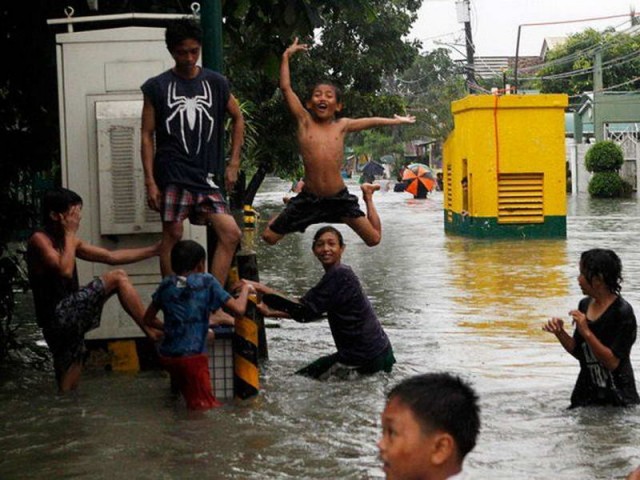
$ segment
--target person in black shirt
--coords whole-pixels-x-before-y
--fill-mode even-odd
[[[297,302],[284,299],[268,286],[255,282],[250,282],[263,297],[263,301],[258,307],[265,316],[288,318],[301,322],[307,322],[319,319],[323,313],[327,313],[330,329],[337,348],[337,352],[319,359],[296,373],[319,379],[324,379],[331,375],[350,376],[351,371],[363,374],[375,373],[382,370],[390,372],[395,361],[391,344],[378,319],[356,275],[350,267],[340,262],[346,246],[341,233],[333,227],[327,225],[316,232],[313,242],[313,252],[323,266],[325,273],[319,283],[311,289]]]
[[[203,33],[199,24],[191,19],[183,18],[169,23],[165,34],[166,46],[175,63],[172,68],[146,81],[141,87],[144,97],[141,128],[141,154],[149,208],[161,213],[163,237],[160,252],[160,267],[163,278],[171,273],[170,251],[183,236],[183,223],[187,217],[192,225],[211,225],[218,242],[211,258],[210,271],[221,283],[225,283],[230,265],[241,237],[241,232],[229,210],[222,187],[231,192],[238,177],[244,132],[244,119],[238,103],[231,92],[227,78],[197,64],[201,52]],[[216,175],[224,159],[223,137],[226,118],[232,120],[230,157],[225,169],[224,186]]]
[[[554,317],[543,326],[543,330],[554,334],[565,349],[580,362],[580,372],[572,394],[570,408],[591,405],[606,405],[625,406],[640,403],[630,359],[630,352],[636,338],[637,325],[632,306],[620,296],[622,264],[616,253],[606,249],[592,249],[582,253],[579,266],[578,284],[586,297],[581,300],[577,309],[569,312],[576,327],[572,338],[564,329],[562,319]]]

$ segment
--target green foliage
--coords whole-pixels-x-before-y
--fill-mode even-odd
[[[462,70],[450,58],[448,50],[441,48],[416,56],[412,64],[397,78],[389,82],[388,89],[392,92],[402,95],[411,107],[410,113],[416,115],[416,124],[405,127],[404,131],[407,138],[414,138],[427,137],[438,140],[443,141],[453,129],[453,117],[451,113],[451,102],[463,98],[467,94]]]
[[[3,2],[0,8],[2,31],[0,39],[5,64],[0,77],[0,144],[3,150],[0,165],[0,259],[0,361],[5,360],[10,350],[17,346],[13,316],[15,305],[14,290],[27,287],[20,267],[21,257],[9,248],[10,242],[33,227],[35,216],[36,180],[40,171],[53,171],[52,166],[58,157],[57,98],[53,34],[46,28],[47,8],[51,6],[43,1],[37,2]]]
[[[624,156],[621,147],[613,141],[600,141],[591,146],[587,152],[585,158],[585,163],[586,169],[590,172],[597,172],[618,171],[622,166],[624,162]]]
[[[278,90],[278,71],[282,53],[296,36],[313,46],[308,53],[297,55],[291,59],[291,72],[293,89],[304,102],[310,87],[320,79],[329,79],[341,86],[344,93],[342,115],[351,117],[386,116],[404,112],[405,105],[401,98],[392,92],[388,94],[383,88],[382,79],[395,74],[411,63],[417,52],[418,43],[402,40],[408,34],[421,2],[414,0],[336,0],[330,1],[308,0],[271,0],[257,2],[247,1],[223,1],[225,23],[226,73],[232,81],[234,93],[240,98],[249,100],[258,106],[255,113],[259,143],[264,154],[259,161],[268,163],[277,175],[292,178],[298,174],[301,165],[295,140],[295,125]],[[359,143],[356,136],[352,142]]]
[[[354,153],[358,156],[365,155],[378,162],[383,155],[393,154],[395,158],[401,157],[404,151],[403,143],[395,141],[391,134],[377,130],[362,131],[362,142],[360,145],[354,146]]]
[[[625,192],[625,184],[616,171],[608,171],[606,172],[598,172],[594,173],[589,183],[588,190],[589,194],[593,197],[600,198],[614,198],[622,196]]]
[[[587,91],[593,91],[593,74],[594,54],[597,48],[602,51],[603,73],[603,83],[605,87],[621,84],[636,77],[640,67],[640,57],[634,54],[640,49],[640,35],[636,33],[617,33],[612,27],[600,32],[590,28],[582,32],[574,34],[568,37],[567,41],[550,50],[546,59],[548,65],[540,70],[536,75],[541,79],[536,83],[543,93],[565,93],[569,95],[577,95]],[[634,82],[616,87],[616,91],[635,90]],[[567,73],[577,71],[573,74]]]

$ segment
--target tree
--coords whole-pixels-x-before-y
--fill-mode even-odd
[[[537,73],[538,85],[543,93],[565,93],[569,95],[577,95],[587,91],[593,91],[593,75],[594,55],[597,50],[602,51],[602,70],[604,87],[618,85],[616,91],[635,90],[634,83],[622,84],[636,77],[640,67],[640,35],[636,33],[618,33],[612,27],[601,32],[590,28],[582,32],[570,35],[567,40],[550,51],[547,56],[546,65]]]
[[[268,163],[276,174],[286,177],[296,177],[300,166],[294,135],[295,125],[278,91],[277,76],[281,54],[295,35],[314,45],[308,55],[297,56],[291,64],[294,89],[302,98],[315,82],[328,77],[343,87],[344,92],[345,116],[389,116],[403,111],[405,107],[402,97],[383,90],[382,77],[396,73],[412,62],[417,53],[418,43],[402,40],[408,33],[421,2],[413,0],[333,1],[319,1],[282,0],[269,2],[225,2],[225,14],[229,15],[225,25],[228,40],[227,72],[239,97],[249,99],[258,106],[255,115],[261,147],[259,156],[249,160],[254,163]]]
[[[453,117],[451,111],[451,102],[462,98],[466,95],[465,82],[461,67],[453,62],[447,49],[441,48],[416,56],[413,64],[398,77],[388,80],[389,89],[402,95],[411,107],[411,113],[415,115],[417,120],[415,125],[406,128],[405,135],[409,138],[422,137],[426,136],[439,141],[444,141],[453,128]]]
[[[589,183],[588,190],[591,196],[596,197],[604,198],[621,197],[629,189],[625,187],[625,183],[619,176],[618,171],[622,166],[624,162],[624,156],[621,147],[614,142],[610,141],[600,141],[593,145],[587,152],[585,158],[585,164],[588,171],[594,173]]]

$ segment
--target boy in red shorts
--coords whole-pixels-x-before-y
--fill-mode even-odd
[[[144,317],[144,323],[150,327],[164,328],[164,337],[159,349],[161,363],[170,373],[173,385],[182,393],[190,410],[202,410],[220,406],[212,391],[207,356],[205,352],[210,322],[210,314],[223,306],[237,316],[243,315],[246,308],[248,292],[252,287],[247,284],[242,285],[238,299],[233,297],[225,291],[219,281],[211,274],[205,273],[205,252],[203,247],[191,240],[183,240],[176,243],[171,252],[171,266],[175,273],[164,278],[153,296],[153,300]],[[164,324],[155,318],[160,309],[164,314]]]

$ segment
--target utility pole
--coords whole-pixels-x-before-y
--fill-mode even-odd
[[[222,9],[220,0],[201,0],[201,25],[203,32],[202,57],[202,62],[204,67],[209,68],[222,74],[223,72],[223,52],[222,29]],[[223,190],[224,188],[224,180],[225,162],[221,162],[215,174]],[[220,158],[224,158],[224,141],[219,142]]]
[[[471,92],[471,85],[475,83],[474,66],[474,58],[475,48],[473,43],[470,19],[470,0],[460,0],[456,2],[456,10],[458,23],[464,23],[467,65],[466,69],[467,85],[469,92]]]
[[[596,141],[600,141],[604,140],[604,133],[598,120],[598,107],[599,99],[602,95],[603,85],[602,62],[602,51],[599,47],[594,53],[593,80],[593,119],[594,133]]]

